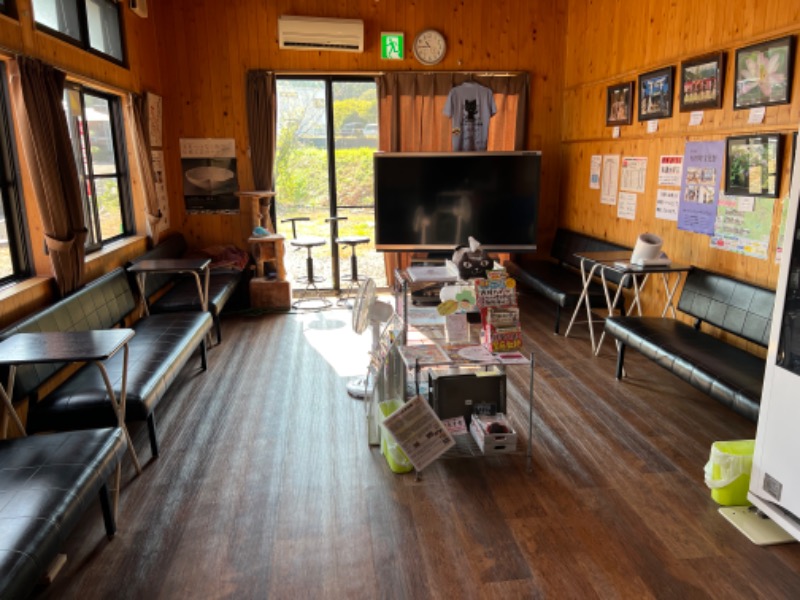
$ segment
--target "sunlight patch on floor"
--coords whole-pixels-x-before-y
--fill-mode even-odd
[[[371,345],[371,335],[369,330],[360,335],[356,334],[352,327],[352,311],[345,309],[333,309],[304,313],[298,313],[298,318],[302,319],[304,335],[307,341],[331,366],[341,377],[353,377],[365,374],[369,363],[369,357],[368,353]]]

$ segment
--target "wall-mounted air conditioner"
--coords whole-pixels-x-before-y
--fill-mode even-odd
[[[321,50],[363,52],[364,40],[364,28],[363,21],[358,19],[341,19],[289,16],[281,16],[278,20],[278,28],[279,48],[284,49],[307,50]]]

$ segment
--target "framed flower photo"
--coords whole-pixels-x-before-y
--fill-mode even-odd
[[[673,87],[674,73],[674,67],[670,66],[659,70],[640,75],[638,79],[638,96],[639,108],[638,117],[639,121],[667,118],[672,115],[674,91]]]
[[[735,196],[751,196],[777,198],[780,190],[781,162],[783,152],[782,135],[775,133],[728,137],[726,143],[725,194]]]
[[[633,109],[633,81],[607,87],[606,124],[608,126],[628,125],[632,123]]]
[[[719,108],[722,106],[723,91],[724,87],[725,55],[722,51],[681,62],[681,85],[679,95],[680,112]]]
[[[795,36],[785,37],[738,49],[736,53],[734,97],[734,109],[747,109],[755,107],[790,103]]]

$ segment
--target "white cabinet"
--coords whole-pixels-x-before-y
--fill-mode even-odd
[[[795,538],[800,540],[800,391],[800,289],[800,223],[798,219],[798,201],[800,197],[800,162],[796,156],[794,165],[782,259],[776,297],[757,432],[750,487],[748,498],[763,512]]]

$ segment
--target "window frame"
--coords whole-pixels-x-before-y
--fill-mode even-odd
[[[86,0],[75,0],[77,7],[78,14],[80,39],[74,38],[62,32],[36,20],[36,13],[32,0],[31,7],[33,14],[33,22],[36,29],[73,46],[77,47],[91,54],[128,69],[128,57],[122,6],[121,2],[110,0],[104,0],[115,6],[118,14],[119,34],[120,45],[122,52],[122,58],[120,59],[96,49],[90,45],[89,32],[89,26],[86,5]]]
[[[87,149],[86,155],[74,156],[76,163],[84,208],[84,214],[87,218],[86,226],[88,231],[85,248],[87,255],[100,250],[106,245],[135,234],[135,224],[131,186],[130,167],[127,160],[127,150],[124,126],[122,99],[117,95],[86,86],[74,81],[66,81],[65,92],[72,91],[77,93],[80,101],[81,117],[86,125],[83,129],[83,147]],[[86,117],[85,95],[107,100],[110,110],[109,119],[113,144],[115,172],[111,174],[95,175],[90,145],[88,121]],[[116,179],[119,196],[123,230],[120,234],[103,239],[100,225],[96,181],[102,179]],[[87,197],[84,187],[87,181],[92,191],[92,199]],[[79,151],[73,138],[73,152]],[[84,159],[87,163],[85,172],[81,163]],[[68,113],[67,118],[72,118]]]
[[[12,274],[0,277],[0,286],[22,280],[32,275],[32,257],[27,217],[20,179],[20,168],[13,124],[6,65],[0,61],[0,125],[0,187],[2,191],[0,198],[3,204],[12,268]]]

